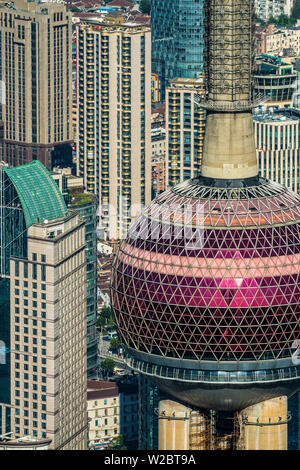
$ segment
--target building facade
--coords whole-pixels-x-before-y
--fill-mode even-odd
[[[83,176],[86,190],[97,195],[99,207],[99,223],[103,238],[122,238],[132,220],[139,212],[141,205],[147,204],[151,197],[151,35],[149,27],[125,22],[124,19],[107,24],[91,21],[82,22],[78,27],[77,43],[78,53],[77,73],[78,85],[78,111],[77,148],[78,175]]]
[[[83,178],[77,177],[71,174],[71,168],[66,168],[62,169],[54,168],[52,174],[53,179],[55,180],[64,198],[66,205],[71,209],[78,212],[79,215],[85,222],[86,257],[87,263],[87,281],[86,285],[87,289],[87,375],[88,379],[95,377],[97,365],[97,334],[96,330],[97,306],[97,236],[96,232],[97,224],[97,206],[96,197],[92,194],[83,191]]]
[[[124,438],[124,442],[127,448],[127,449],[138,450],[139,428],[139,404],[138,381],[138,375],[133,376],[128,376],[119,381],[118,385],[120,396],[120,433]]]
[[[86,270],[87,306],[87,315],[86,319],[87,325],[87,377],[91,378],[95,377],[97,366],[97,350],[98,338],[96,330],[97,310],[97,238],[96,234],[97,222],[96,212],[97,208],[96,199],[94,195],[81,192],[69,192],[70,200],[68,207],[73,210],[78,212],[80,218],[85,221],[86,260],[87,264]]]
[[[166,185],[165,177],[165,173],[166,157],[165,153],[166,137],[166,132],[165,127],[164,120],[157,115],[153,115],[153,119],[151,129],[151,154],[152,176],[152,199],[157,195],[165,190]]]
[[[300,26],[295,26],[291,27],[276,29],[275,27],[271,28],[270,26],[270,31],[265,34],[263,43],[264,52],[268,54],[274,55],[278,55],[284,51],[284,49],[292,49],[297,57],[300,53]]]
[[[152,70],[161,80],[161,99],[164,100],[165,96],[165,90],[171,81],[178,77],[185,78],[196,78],[203,69],[204,37],[204,0],[174,0],[170,3],[169,0],[152,0],[151,5],[152,56]]]
[[[72,65],[71,61],[72,33],[71,14],[67,12],[64,5],[55,3],[47,4],[35,1],[16,0],[13,7],[0,7],[0,78],[5,89],[5,99],[0,108],[1,112],[0,121],[3,121],[4,133],[2,144],[2,159],[10,165],[20,165],[35,160],[40,160],[47,168],[51,168],[55,160],[62,160],[71,156],[72,122],[71,108],[72,104]]]
[[[254,91],[256,95],[266,98],[264,105],[268,107],[279,108],[285,108],[292,107],[295,99],[297,101],[297,73],[294,69],[293,64],[285,63],[281,58],[264,54],[256,58],[255,70],[253,78],[254,82]]]
[[[300,160],[299,137],[299,118],[278,113],[267,113],[265,114],[254,114],[254,120],[256,143],[258,163],[261,176],[281,184],[288,187],[295,192],[299,192],[300,176]]]
[[[0,392],[1,424],[0,433],[11,432],[14,438],[25,436],[42,439],[51,439],[50,449],[85,449],[87,428],[86,391],[86,267],[84,223],[76,212],[68,211],[57,185],[40,162],[36,161],[27,165],[10,168],[3,166],[1,170],[1,277],[0,282],[2,286],[0,332],[5,344],[5,355],[0,366],[1,387]]]
[[[265,21],[267,21],[271,18],[277,18],[282,15],[290,16],[294,5],[294,0],[255,0],[255,9],[257,16],[258,16]]]
[[[166,187],[175,185],[180,182],[194,177],[200,172],[203,152],[203,146],[205,131],[205,111],[198,107],[195,101],[199,95],[203,95],[204,91],[204,86],[203,77],[195,79],[187,79],[179,78],[174,80],[166,90]]]
[[[159,394],[158,387],[153,384],[143,375],[139,373],[139,446],[139,450],[158,450],[158,418]]]
[[[113,438],[119,436],[120,432],[120,400],[118,387],[115,382],[109,382],[92,380],[94,381],[88,381],[87,401],[88,399],[88,415],[90,419],[89,424],[89,446],[92,447],[95,445],[103,446],[104,448],[109,446]]]

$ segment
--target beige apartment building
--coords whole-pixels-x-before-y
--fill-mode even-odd
[[[4,102],[0,108],[0,121],[3,121],[4,133],[2,144],[2,159],[13,166],[26,163],[34,160],[39,160],[48,168],[52,167],[53,152],[54,148],[56,155],[66,150],[61,144],[70,144],[72,140],[72,22],[71,15],[63,4],[53,3],[38,3],[38,1],[15,0],[0,7],[0,76],[4,89]]]
[[[64,219],[32,225],[28,231],[28,261],[11,260],[11,306],[14,313],[16,307],[27,312],[21,315],[18,324],[14,314],[11,318],[11,339],[12,359],[11,364],[12,386],[12,402],[16,405],[12,410],[12,421],[20,420],[15,434],[21,436],[25,433],[24,428],[28,427],[30,435],[35,428],[39,437],[47,429],[47,436],[52,442],[50,448],[67,450],[72,449],[85,450],[86,437],[86,404],[85,400],[86,380],[85,376],[86,364],[86,330],[85,326],[86,276],[84,223],[73,212]],[[30,349],[30,354],[21,353],[26,345]],[[21,374],[20,381],[16,380],[16,371]],[[28,392],[29,400],[24,397],[24,392]],[[16,326],[22,334],[16,335]],[[31,399],[35,393],[36,401]],[[15,293],[20,290],[20,296]],[[25,414],[21,418],[21,411]]]
[[[22,166],[0,168],[1,184],[1,215],[5,211],[6,216],[0,218],[1,227],[0,318],[0,333],[6,347],[6,353],[1,362],[0,413],[0,433],[9,432],[11,438],[18,439],[23,437],[52,440],[48,449],[65,450],[73,449],[84,450],[87,445],[86,371],[87,352],[86,335],[87,298],[86,281],[87,273],[85,224],[76,211],[68,210],[55,181],[39,161]]]
[[[87,392],[88,413],[89,421],[89,446],[98,445],[105,447],[108,446],[112,439],[120,434],[120,401],[118,385],[114,382],[96,381],[88,381]]]
[[[172,81],[166,89],[166,187],[175,185],[180,182],[194,177],[200,172],[203,152],[203,145],[205,130],[205,111],[200,108],[195,102],[198,96],[204,95],[204,84],[202,76],[196,79],[182,78],[178,78]]]
[[[77,161],[78,175],[83,177],[86,190],[97,195],[99,206],[100,224],[99,228],[104,238],[120,239],[124,236],[130,223],[140,212],[141,205],[148,205],[151,199],[151,35],[150,28],[139,24],[127,23],[124,17],[120,16],[102,23],[96,19],[82,21],[77,27],[77,48],[78,52],[77,73],[78,124],[77,131]]]
[[[291,27],[276,29],[272,24],[266,33],[262,37],[263,44],[262,47],[262,52],[273,55],[280,55],[286,49],[292,49],[296,56],[300,56],[300,26]]]

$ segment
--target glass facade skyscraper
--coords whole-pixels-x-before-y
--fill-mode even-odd
[[[144,375],[140,374],[139,377],[139,450],[158,450],[158,414],[157,414],[160,398],[158,388],[147,379]]]
[[[170,80],[177,78],[196,78],[203,70],[204,34],[204,0],[152,0],[151,7],[152,51],[152,72],[157,74],[161,78],[162,84],[162,96],[164,99],[165,89]]]

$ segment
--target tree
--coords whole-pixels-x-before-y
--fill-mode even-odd
[[[114,322],[111,309],[108,307],[104,306],[102,309],[100,314],[97,320],[96,325],[99,328],[103,328],[107,326],[109,327],[113,327],[114,326]]]
[[[113,351],[117,351],[121,346],[121,344],[118,338],[112,338],[111,342],[110,343],[110,349]]]
[[[104,317],[100,315],[99,315],[96,322],[96,326],[97,328],[101,328],[101,329],[105,327],[106,325],[106,321]]]
[[[139,8],[141,12],[149,15],[151,11],[151,0],[141,0]]]
[[[109,358],[105,359],[101,362],[101,368],[107,377],[108,376],[112,375],[116,366],[116,362],[112,359]]]

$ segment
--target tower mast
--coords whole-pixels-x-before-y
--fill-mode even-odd
[[[251,88],[251,80],[254,52],[252,31],[254,6],[253,0],[206,0],[206,101],[200,104],[207,109],[207,124],[202,169],[202,176],[216,180],[235,180],[236,184],[244,186],[247,182],[253,184],[253,178],[258,176],[256,152],[251,111],[253,106]]]

